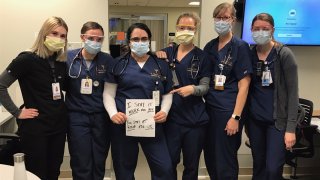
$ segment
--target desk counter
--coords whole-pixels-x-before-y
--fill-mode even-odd
[[[0,164],[0,172],[1,172],[0,176],[0,180],[13,180],[14,170],[14,166],[4,165],[5,164]],[[27,172],[27,179],[30,180],[39,180],[41,179],[32,173],[28,171]]]
[[[13,117],[9,112],[2,112],[1,108],[2,108],[1,106],[0,111],[0,126],[7,122],[8,121]]]
[[[315,117],[319,117],[320,119],[320,109],[314,109],[313,112],[312,116]]]

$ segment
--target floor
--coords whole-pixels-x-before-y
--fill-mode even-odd
[[[146,160],[144,157],[143,152],[140,152],[139,155],[138,161],[138,165],[135,172],[135,179],[138,180],[150,180],[150,172],[147,161]],[[298,175],[298,179],[301,180],[320,180],[320,174],[316,175],[318,176],[312,175]],[[199,171],[199,176],[198,180],[208,180],[210,179],[208,175],[207,176],[207,171],[204,169],[201,170],[203,171]],[[108,170],[110,171],[106,171],[106,178],[103,180],[115,180],[115,176],[113,172],[114,171]],[[179,180],[183,179],[181,178],[183,169],[183,165],[180,163],[177,168],[178,176],[178,180]],[[241,180],[251,180],[253,176],[249,175],[240,175],[238,179]],[[72,178],[61,178],[58,180],[72,180]],[[283,176],[287,179],[290,179],[290,176]],[[242,173],[245,174],[251,174],[249,173]],[[64,177],[68,177],[70,176],[66,176]],[[110,165],[111,167],[113,166],[111,165]],[[319,171],[320,173],[320,168]]]
[[[135,179],[138,180],[150,180],[150,171],[148,167],[148,165],[145,159],[146,158],[139,158],[138,162],[139,166],[137,166],[135,174]],[[320,175],[314,176],[316,175],[298,175],[298,179],[301,180],[320,180]],[[199,176],[198,180],[208,180],[210,179],[206,171],[204,172],[199,172]],[[106,175],[107,177],[103,180],[114,180],[116,179],[114,173],[110,171],[106,171]],[[251,180],[253,176],[249,175],[240,175],[238,179],[239,180]],[[180,163],[177,168],[178,170],[178,180],[181,180],[182,173],[183,167]],[[59,178],[59,180],[72,180],[72,178]],[[284,178],[289,180],[290,178],[290,176],[284,176]]]
[[[320,176],[304,175],[299,175],[298,178],[298,180],[320,180]],[[243,175],[241,176],[239,176],[238,180],[251,180],[251,176]],[[146,178],[145,175],[142,179],[141,176],[139,179],[136,175],[136,179],[139,180],[150,180],[150,178]],[[199,177],[198,180],[209,180],[209,177]],[[59,178],[59,180],[72,180],[72,178]],[[115,178],[106,178],[103,180],[115,180]],[[289,177],[285,177],[285,179],[290,179]],[[182,177],[178,178],[181,179],[181,178]]]

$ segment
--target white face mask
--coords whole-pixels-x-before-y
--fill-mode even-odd
[[[258,31],[254,31],[252,32],[252,36],[253,40],[257,43],[255,44],[262,45],[269,43],[272,40],[271,31],[268,31],[260,30]]]
[[[139,57],[141,57],[146,54],[150,51],[149,45],[149,41],[143,42],[139,41],[141,42],[132,42],[130,48],[131,46],[131,51]]]
[[[215,31],[220,35],[224,35],[228,33],[230,30],[231,32],[232,27],[231,23],[227,21],[219,20],[221,21],[215,21],[214,24]]]
[[[85,40],[84,44],[84,48],[85,48],[87,52],[94,55],[101,51],[102,43],[100,42],[93,41],[89,40]]]
[[[180,44],[187,45],[191,43],[192,43],[194,36],[195,32],[193,31],[186,30],[182,31],[177,31],[175,35],[176,38],[179,43]]]

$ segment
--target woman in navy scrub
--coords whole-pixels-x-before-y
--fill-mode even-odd
[[[176,38],[179,44],[178,46],[170,46],[157,53],[158,58],[159,57],[168,59],[173,76],[174,88],[173,93],[173,102],[165,128],[168,146],[172,161],[175,175],[175,179],[177,179],[176,167],[180,161],[181,150],[183,154],[183,161],[184,169],[182,179],[194,180],[198,180],[198,170],[200,154],[201,154],[205,137],[206,126],[209,121],[202,95],[206,94],[209,88],[209,82],[211,73],[210,68],[210,60],[205,56],[204,52],[193,44],[194,36],[200,23],[200,19],[196,13],[184,13],[178,17],[176,25]]]
[[[151,179],[156,180],[169,180],[173,179],[172,166],[163,128],[163,123],[165,122],[172,103],[172,94],[169,94],[172,88],[172,75],[166,62],[150,54],[151,31],[144,23],[135,23],[128,28],[127,35],[127,39],[130,48],[130,52],[118,58],[114,65],[111,75],[105,84],[104,97],[104,103],[112,122],[111,129],[111,149],[115,174],[117,180],[130,180],[134,179],[134,173],[137,163],[139,147],[138,144],[139,142],[149,164],[151,171]],[[127,99],[153,99],[158,100],[160,97],[160,103],[156,107],[157,111],[154,117],[156,124],[155,137],[136,137],[126,136],[126,120],[127,120],[125,103]]]
[[[298,102],[298,78],[297,67],[294,56],[291,50],[273,39],[274,29],[274,21],[271,15],[266,13],[262,13],[255,16],[251,24],[252,38],[258,44],[252,48],[253,56],[253,67],[254,71],[248,99],[249,103],[249,119],[247,122],[250,141],[253,159],[253,179],[266,180],[282,179],[283,166],[285,162],[285,155],[286,149],[290,150],[295,143],[295,136]]]
[[[239,170],[237,156],[237,152],[241,144],[241,137],[243,121],[241,117],[246,101],[250,83],[252,70],[250,50],[248,44],[234,36],[231,30],[235,19],[235,10],[232,4],[226,3],[222,3],[216,7],[213,13],[215,31],[220,35],[206,44],[204,51],[211,55],[214,60],[214,72],[210,82],[209,92],[205,98],[207,109],[210,119],[209,127],[207,133],[207,138],[204,150],[204,155],[207,169],[211,179],[228,180],[238,179],[238,172]]]
[[[109,128],[110,120],[104,107],[102,94],[104,89],[104,84],[106,77],[107,71],[114,59],[107,53],[101,52],[101,48],[104,38],[104,32],[102,26],[98,23],[89,21],[84,24],[81,30],[81,39],[84,44],[83,48],[68,51],[68,59],[67,63],[68,73],[68,87],[66,95],[66,102],[68,109],[69,120],[68,139],[69,150],[71,159],[70,162],[72,171],[73,179],[78,180],[86,180],[90,179],[101,180],[104,178],[105,170],[105,163],[108,153],[110,142]]]
[[[19,119],[19,125],[18,130],[21,140],[22,151],[25,155],[26,169],[36,175],[43,180],[58,180],[60,172],[60,167],[63,161],[64,150],[68,119],[67,116],[67,109],[65,105],[62,90],[65,90],[66,80],[66,69],[65,62],[66,58],[67,38],[68,27],[63,19],[59,17],[49,17],[43,24],[33,45],[30,50],[20,53],[9,65],[0,77],[0,99],[3,106],[15,117]],[[19,109],[13,102],[8,93],[7,88],[18,79],[22,94],[24,105],[24,109]]]

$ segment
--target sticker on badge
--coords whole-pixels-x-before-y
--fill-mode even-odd
[[[160,91],[159,90],[155,90],[154,92],[153,90],[153,97],[155,104],[155,106],[159,106],[160,104]]]
[[[52,88],[53,100],[57,100],[61,99],[61,97],[60,84],[58,83],[52,83]]]
[[[218,90],[224,90],[224,85],[226,78],[226,76],[222,75],[215,75],[215,89]]]
[[[92,94],[92,79],[86,78],[87,79],[83,79],[81,80],[81,84],[80,93],[83,94]]]

